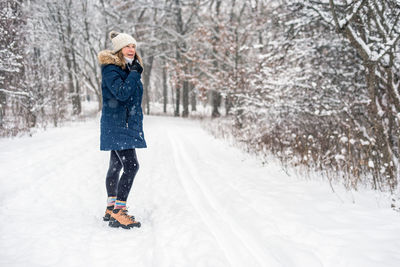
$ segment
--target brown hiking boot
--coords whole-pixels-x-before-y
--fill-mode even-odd
[[[107,206],[105,213],[104,217],[103,215],[103,220],[105,221],[109,221],[111,216],[112,211],[114,206]]]
[[[109,221],[111,216],[112,211],[114,207],[115,206],[107,206],[105,213],[104,217],[103,215],[103,220],[105,221]],[[128,215],[129,216],[132,218],[133,221],[135,218],[134,216]],[[128,213],[128,210],[125,208],[124,207],[125,213]]]
[[[109,225],[110,227],[114,227],[116,228],[121,227],[125,229],[129,229],[133,227],[140,227],[141,223],[136,221],[130,216],[127,214],[127,210],[125,209],[114,209],[111,213],[109,221]]]

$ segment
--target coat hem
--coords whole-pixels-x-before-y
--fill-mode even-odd
[[[102,147],[101,146],[100,151],[108,151],[117,150],[115,151],[130,149],[138,149],[147,148],[147,145],[143,146],[131,146],[123,147],[119,147],[116,149],[117,148]]]

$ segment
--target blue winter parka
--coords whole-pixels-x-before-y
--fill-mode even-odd
[[[118,57],[109,50],[103,50],[98,55],[99,63],[101,64],[102,80],[101,86],[102,88],[102,111],[100,125],[101,130],[100,135],[100,150],[122,150],[136,148],[147,148],[143,130],[143,114],[141,106],[143,91],[143,86],[141,80],[141,73],[134,71],[130,72],[127,68],[123,69],[126,63],[121,61]]]

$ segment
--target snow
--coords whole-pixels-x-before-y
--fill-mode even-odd
[[[116,266],[190,266],[247,266],[336,266],[380,266],[391,267],[400,266],[400,214],[392,211],[385,195],[364,189],[357,192],[347,192],[336,184],[334,194],[326,181],[287,175],[273,159],[263,166],[258,160],[214,138],[201,128],[199,122],[170,117],[145,116],[144,126],[148,148],[137,150],[140,166],[128,203],[130,212],[142,223],[142,227],[129,230],[110,228],[102,219],[106,203],[105,182],[109,153],[99,151],[99,129],[98,118],[84,122],[76,122],[27,137],[0,140],[0,217],[0,266]]]
[[[338,24],[339,28],[343,28],[348,22],[352,20],[353,17],[357,14],[360,7],[363,2],[364,1],[359,1],[355,3],[353,7],[352,12],[347,15],[346,18],[342,19]]]
[[[340,155],[339,154],[335,155],[335,160],[338,161],[343,160],[344,161],[345,160],[345,156],[344,155]]]
[[[368,45],[359,37],[354,29],[350,26],[348,26],[349,32],[351,33],[355,40],[360,46],[367,55],[367,56],[369,59],[373,59],[374,57],[372,53],[376,51],[371,51]]]

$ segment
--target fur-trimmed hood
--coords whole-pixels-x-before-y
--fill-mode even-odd
[[[111,64],[116,65],[122,68],[126,67],[125,66],[125,62],[122,62],[117,55],[118,54],[113,54],[113,51],[111,50],[104,50],[98,53],[98,58],[100,65],[107,65]]]

